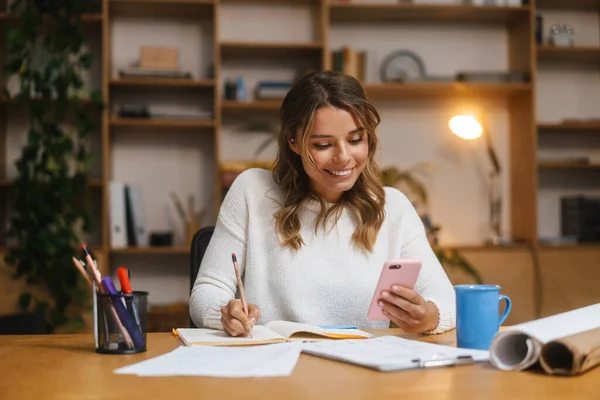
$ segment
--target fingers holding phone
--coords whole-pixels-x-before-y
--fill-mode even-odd
[[[393,285],[391,291],[383,291],[381,298],[377,304],[382,310],[382,314],[388,318],[404,331],[413,333],[426,331],[434,329],[437,325],[439,317],[437,308],[432,302],[427,302],[417,293],[414,290],[397,285]]]
[[[384,292],[392,292],[392,286],[400,286],[411,289],[414,287],[418,278],[422,264],[421,261],[412,259],[397,259],[395,260],[389,260],[385,262],[380,274],[379,280],[376,287],[367,315],[370,320],[390,320],[389,316],[383,314],[383,309],[379,305]]]

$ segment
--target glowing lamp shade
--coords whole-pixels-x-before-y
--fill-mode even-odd
[[[461,138],[465,140],[473,140],[478,138],[482,135],[483,131],[483,127],[476,118],[470,115],[457,115],[452,117],[449,121],[449,127],[452,133]]]

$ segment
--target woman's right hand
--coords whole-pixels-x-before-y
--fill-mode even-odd
[[[222,318],[221,316],[221,321],[224,331],[231,336],[245,336],[249,335],[252,329],[259,319],[261,314],[260,309],[255,304],[248,304],[248,317],[244,312],[241,300],[235,299],[231,299],[227,305],[221,308]]]

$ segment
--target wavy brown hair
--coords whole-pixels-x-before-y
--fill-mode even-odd
[[[371,252],[384,219],[385,194],[380,177],[380,172],[374,157],[379,145],[376,129],[380,121],[380,116],[373,104],[366,96],[363,87],[355,78],[335,72],[312,72],[296,82],[287,94],[280,109],[281,129],[278,139],[278,153],[274,164],[273,175],[274,180],[283,193],[281,208],[275,215],[277,232],[280,236],[282,245],[298,250],[304,243],[300,234],[301,225],[298,216],[299,207],[305,199],[313,199],[319,202],[321,207],[315,226],[315,234],[320,224],[325,230],[328,220],[334,216],[336,223],[344,207],[350,210],[355,219],[357,227],[352,236],[353,243],[363,250]],[[339,201],[327,209],[325,201],[310,190],[310,179],[303,167],[301,156],[290,150],[290,141],[294,140],[304,158],[314,165],[314,161],[307,150],[307,141],[312,130],[315,115],[318,110],[329,105],[347,111],[355,117],[367,133],[368,151],[368,160],[363,171],[352,188],[344,193]]]

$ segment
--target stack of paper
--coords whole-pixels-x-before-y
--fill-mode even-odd
[[[391,336],[383,336],[367,340],[349,340],[333,342],[326,342],[308,343],[303,345],[303,352],[317,356],[358,365],[382,371],[390,371],[423,368],[424,363],[432,361],[442,361],[447,365],[452,365],[463,357],[469,357],[475,362],[484,362],[489,360],[489,351],[465,349],[428,343]]]
[[[254,347],[238,348],[203,346],[190,347],[182,346],[166,354],[115,370],[114,373],[121,374],[132,374],[140,376],[199,376],[244,378],[253,377],[266,377],[289,376],[293,370],[301,352],[301,345],[297,343],[281,343]]]

